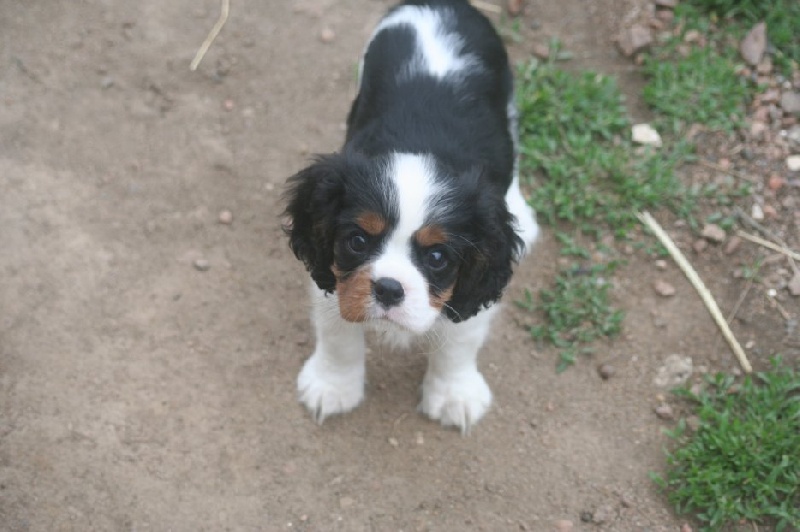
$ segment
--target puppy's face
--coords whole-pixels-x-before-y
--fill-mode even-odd
[[[337,294],[341,316],[348,321],[386,320],[415,333],[424,333],[443,314],[455,321],[467,319],[498,298],[510,276],[512,259],[519,245],[502,193],[492,190],[483,182],[477,169],[455,179],[429,156],[405,154],[370,160],[351,154],[325,157],[292,178],[287,213],[291,217],[290,244],[296,255],[303,260],[320,288]]]

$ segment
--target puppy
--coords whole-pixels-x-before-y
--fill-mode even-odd
[[[407,1],[389,11],[374,31],[359,66],[359,91],[348,116],[346,139],[340,152],[317,157],[314,163],[290,178],[286,198],[290,247],[311,273],[316,348],[298,376],[299,399],[318,421],[354,409],[364,398],[365,370],[365,330],[378,331],[378,337],[395,346],[416,346],[429,356],[419,410],[431,418],[465,432],[485,414],[492,401],[491,392],[477,365],[477,355],[488,333],[496,302],[510,279],[514,262],[526,254],[539,232],[533,212],[523,199],[518,183],[516,111],[511,73],[505,48],[490,22],[465,0]]]

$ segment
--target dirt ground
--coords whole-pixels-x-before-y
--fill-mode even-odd
[[[495,395],[494,408],[467,438],[427,420],[414,412],[425,363],[422,355],[371,351],[367,400],[355,413],[316,426],[296,400],[296,374],[312,349],[305,271],[291,254],[278,225],[283,180],[303,166],[311,153],[336,150],[343,138],[343,124],[354,89],[354,68],[365,39],[390,2],[348,0],[234,1],[230,19],[196,73],[187,67],[219,13],[217,0],[87,0],[68,2],[0,0],[0,530],[93,530],[552,530],[557,520],[572,520],[575,530],[678,530],[685,519],[673,515],[647,475],[663,468],[664,422],[652,413],[664,392],[652,383],[666,356],[677,352],[712,370],[735,368],[735,362],[701,304],[675,266],[660,272],[647,255],[634,253],[618,281],[617,303],[628,311],[623,337],[556,377],[554,352],[534,346],[524,327],[538,318],[509,304],[525,290],[546,287],[558,266],[557,248],[547,227],[534,255],[520,266],[480,362]],[[576,56],[567,68],[589,68],[618,75],[628,90],[640,83],[629,60],[620,58],[610,38],[640,6],[632,0],[531,0],[523,22],[523,41],[510,47],[515,59],[528,55],[533,44],[557,35]],[[744,303],[736,329],[760,366],[784,342],[781,316],[755,291]],[[712,249],[700,269],[725,310],[734,306],[743,286],[729,278],[733,260]],[[672,282],[678,293],[668,300],[653,293],[656,277]],[[607,382],[598,377],[596,365],[611,362],[617,371]],[[232,212],[232,224],[218,223],[221,210]],[[317,38],[325,27],[334,31],[331,43]],[[194,267],[198,258],[209,262],[207,272]],[[644,112],[631,97],[632,113]]]

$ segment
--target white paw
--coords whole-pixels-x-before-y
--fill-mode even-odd
[[[324,357],[315,353],[304,365],[298,377],[298,389],[300,402],[305,405],[317,422],[321,424],[327,416],[348,412],[355,408],[362,400],[364,396],[364,370],[363,365],[351,368],[326,368]]]
[[[423,395],[419,410],[431,418],[440,421],[443,426],[457,426],[463,434],[467,434],[472,426],[485,414],[492,402],[492,394],[487,383],[481,374],[476,370],[455,376],[440,376],[426,375],[423,384]]]

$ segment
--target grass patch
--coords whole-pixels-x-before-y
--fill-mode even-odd
[[[643,99],[662,116],[658,123],[666,126],[661,128],[677,134],[690,124],[698,123],[713,129],[731,132],[742,125],[745,113],[745,107],[749,92],[746,81],[735,73],[736,65],[732,60],[708,46],[704,47],[693,46],[684,57],[669,46],[645,59],[643,72],[649,81],[643,92]]]
[[[751,26],[762,21],[766,22],[769,42],[776,48],[774,56],[775,62],[788,73],[792,67],[796,68],[800,61],[800,3],[796,0],[688,0],[687,5],[707,14],[711,14],[722,19],[732,19],[734,28],[731,29],[737,33],[742,33]]]
[[[622,238],[637,221],[634,214],[637,210],[664,206],[675,207],[682,203],[685,191],[675,176],[675,166],[689,155],[692,147],[686,143],[676,143],[657,152],[634,146],[630,139],[631,123],[627,117],[623,98],[613,78],[589,72],[576,75],[559,69],[550,63],[542,64],[533,61],[519,70],[517,81],[521,144],[521,168],[524,176],[539,175],[530,199],[540,218],[548,224],[567,222],[574,224],[584,233],[598,233],[598,222]]]
[[[680,513],[693,513],[704,525],[704,530],[718,530],[727,525],[743,521],[771,526],[778,531],[800,528],[800,374],[794,370],[780,367],[775,361],[773,371],[746,377],[740,385],[735,384],[734,379],[720,374],[709,380],[707,390],[697,396],[686,390],[675,392],[696,404],[699,425],[693,434],[688,435],[684,419],[671,434],[679,446],[668,453],[668,469],[665,477],[653,474],[654,480],[666,491],[670,501]]]
[[[555,280],[555,287],[551,290],[542,290],[539,295],[539,303],[535,302],[532,293],[526,289],[524,300],[515,302],[518,306],[527,310],[541,310],[546,320],[547,324],[533,326],[530,330],[531,336],[538,341],[544,341],[559,349],[559,358],[556,369],[559,374],[575,363],[577,355],[591,353],[590,343],[601,337],[615,337],[620,331],[624,313],[611,306],[608,293],[610,286],[607,276],[611,274],[616,266],[615,262],[609,264],[586,267],[577,264],[570,268],[559,273]]]

